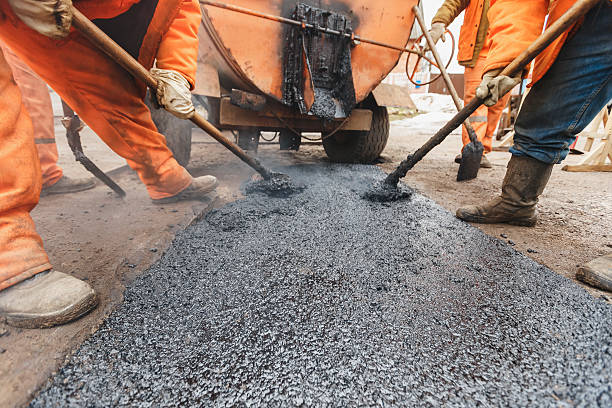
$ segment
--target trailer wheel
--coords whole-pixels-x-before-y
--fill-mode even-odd
[[[389,135],[389,119],[386,107],[377,105],[372,96],[362,103],[363,108],[371,109],[373,113],[371,128],[369,131],[340,131],[331,137],[326,139],[323,135],[323,146],[326,153],[330,160],[334,162],[349,163],[358,163],[369,164],[375,161],[380,155],[386,146]]]
[[[148,92],[145,98],[145,103],[149,108],[153,120],[159,132],[165,136],[167,146],[172,152],[178,163],[182,166],[186,166],[190,162],[192,133],[192,123],[187,120],[183,120],[176,117],[162,108],[156,108],[151,101]]]

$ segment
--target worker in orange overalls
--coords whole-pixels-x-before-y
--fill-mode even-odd
[[[553,166],[565,159],[576,137],[612,99],[612,38],[610,29],[612,25],[612,0],[600,0],[587,14],[544,50],[535,60],[531,89],[525,98],[515,124],[514,146],[509,150],[512,154],[502,186],[502,195],[483,205],[461,207],[457,211],[457,217],[470,222],[487,223],[507,223],[523,226],[534,226],[537,220],[536,205],[550,177]],[[492,106],[507,92],[521,81],[521,76],[514,78],[498,75],[502,69],[530,45],[541,33],[547,14],[549,25],[556,21],[574,4],[576,0],[536,0],[530,1],[492,0],[489,14],[491,47],[487,59],[481,84],[477,90],[477,96],[485,100],[486,106]],[[608,279],[612,283],[612,270]]]
[[[59,157],[55,139],[55,134],[52,103],[46,83],[39,77],[9,49],[0,43],[5,59],[11,68],[14,79],[21,92],[22,100],[32,122],[34,133],[34,141],[36,145],[42,173],[42,190],[41,195],[75,193],[93,188],[95,184],[93,178],[72,178],[65,175],[62,169],[58,164]]]
[[[447,28],[461,12],[465,11],[463,24],[461,28],[458,46],[458,63],[465,67],[464,76],[464,100],[465,104],[474,98],[476,89],[480,83],[491,44],[487,39],[489,24],[487,17],[489,6],[489,0],[446,0],[437,12],[432,21],[430,34],[435,44],[440,39],[444,40],[444,34]],[[507,94],[491,107],[481,106],[471,115],[470,121],[478,137],[484,147],[484,154],[481,161],[481,168],[491,168],[491,164],[485,155],[492,151],[493,135],[499,122],[502,112],[511,94]],[[463,126],[462,133],[463,147],[470,142],[469,135]],[[461,163],[461,153],[455,159],[456,163]]]
[[[0,39],[62,97],[97,134],[137,172],[154,202],[164,203],[187,199],[203,199],[216,188],[217,180],[211,176],[192,178],[187,171],[176,162],[166,145],[164,136],[158,133],[143,99],[146,86],[135,80],[118,65],[88,42],[81,34],[71,28],[72,5],[70,0],[1,0],[0,5]],[[67,322],[91,310],[96,304],[94,291],[89,285],[69,275],[53,271],[29,213],[37,203],[41,187],[41,177],[30,122],[6,61],[3,56],[0,60],[0,314],[10,324],[25,327],[46,327]],[[198,0],[169,0],[161,2],[149,0],[75,0],[75,5],[145,66],[150,67],[159,84],[156,97],[159,104],[172,113],[183,118],[191,117],[194,111],[189,92],[194,85],[197,51],[197,32],[201,16]]]

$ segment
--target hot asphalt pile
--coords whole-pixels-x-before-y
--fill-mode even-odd
[[[359,197],[374,181],[384,177],[376,167],[321,165],[283,170],[309,187],[288,199],[253,195],[214,212],[179,236],[160,262],[126,289],[125,301],[71,359],[33,402],[33,406],[321,406],[612,406],[612,308],[572,283],[515,251],[511,247],[458,220],[431,201],[415,193],[410,200],[374,204]]]

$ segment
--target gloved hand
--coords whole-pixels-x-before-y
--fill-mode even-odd
[[[430,31],[429,29],[429,34],[431,37],[433,41],[434,45],[441,39],[444,43],[445,41],[446,24],[439,22],[437,22],[432,24]],[[427,45],[426,49],[429,49],[429,46]]]
[[[521,82],[522,78],[520,74],[517,77],[497,76],[501,73],[502,69],[495,69],[484,74],[482,81],[476,91],[476,96],[481,99],[483,99],[486,106],[490,107],[496,104],[499,100],[503,96]]]
[[[28,26],[43,35],[57,39],[68,36],[72,20],[72,0],[7,0],[16,15]]]
[[[158,83],[156,97],[158,104],[169,112],[182,119],[189,119],[194,115],[195,109],[191,99],[190,84],[181,74],[176,71],[156,68],[152,68],[150,72],[157,79]]]

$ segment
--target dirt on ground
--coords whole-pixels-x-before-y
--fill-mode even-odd
[[[177,232],[185,228],[211,208],[241,198],[241,184],[253,174],[249,168],[200,131],[194,131],[192,160],[188,168],[193,175],[213,174],[221,180],[217,200],[208,203],[189,202],[160,206],[151,203],[144,188],[134,173],[124,167],[124,162],[102,144],[89,129],[83,133],[85,152],[106,171],[113,169],[112,177],[129,193],[125,200],[118,199],[105,185],[98,184],[93,190],[70,195],[43,197],[32,215],[56,269],[87,280],[100,295],[100,304],[95,312],[73,323],[52,329],[38,330],[15,329],[0,323],[0,406],[21,406],[27,404],[49,377],[122,300],[124,286],[154,263],[167,248]],[[514,244],[516,249],[562,275],[574,280],[577,266],[612,251],[612,185],[609,173],[565,173],[557,166],[540,203],[540,223],[534,228],[523,228],[504,225],[478,225],[485,233]],[[460,138],[456,132],[410,172],[404,181],[452,212],[461,204],[484,202],[498,193],[509,153],[494,152],[489,156],[494,168],[481,170],[478,179],[461,183],[455,181],[458,165],[452,162],[460,147]],[[394,122],[389,143],[379,166],[390,172],[408,152],[417,148],[431,135],[431,131],[414,125],[417,118]],[[322,147],[316,143],[303,145],[299,152],[280,152],[277,145],[260,145],[259,158],[270,167],[327,160]],[[60,150],[60,164],[69,176],[87,176],[86,172],[74,161],[58,125],[58,139]],[[593,296],[611,298],[610,294],[587,288]],[[577,161],[580,157],[570,156],[569,162]]]

